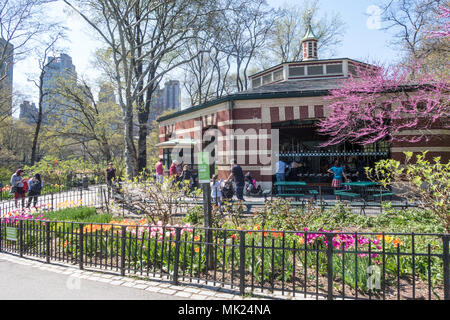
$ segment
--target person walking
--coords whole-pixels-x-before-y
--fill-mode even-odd
[[[117,181],[116,170],[113,166],[113,164],[111,161],[108,165],[108,167],[106,170],[106,181],[108,185],[109,186],[111,187],[114,181],[114,183]]]
[[[290,165],[290,167],[289,167],[286,179],[288,181],[298,181],[299,168],[299,164],[296,158]]]
[[[281,182],[285,181],[285,174],[286,168],[287,166],[285,162],[281,160],[279,160],[276,164],[276,178],[277,182]],[[278,186],[278,194],[281,194],[282,192],[282,187],[280,186]]]
[[[116,170],[113,166],[113,164],[111,161],[108,165],[108,167],[105,172],[106,181],[108,189],[108,196],[110,196],[113,185],[114,184],[117,182]]]
[[[335,190],[341,188],[342,186],[342,182],[343,178],[347,179],[343,168],[338,160],[336,160],[333,167],[332,167],[327,171],[332,174],[333,174],[332,186]],[[338,200],[338,196],[336,196],[336,200]]]
[[[23,180],[22,175],[23,177],[24,170],[22,169],[18,169],[11,177],[10,181],[13,194],[14,194],[15,206],[17,209],[18,207],[18,200],[21,199],[22,207],[26,206],[25,205],[25,193]]]
[[[156,182],[161,183],[162,185],[164,178],[164,172],[163,159],[160,158],[158,162],[157,162],[155,166],[156,174]]]
[[[29,187],[28,188],[28,199],[27,208],[30,208],[31,203],[33,200],[33,207],[37,207],[38,196],[41,195],[41,191],[43,186],[43,183],[41,177],[39,173],[38,172],[35,176],[29,179],[28,182]]]
[[[173,160],[169,170],[169,175],[171,178],[176,179],[177,175],[177,168],[178,162],[177,160]]]
[[[231,173],[228,178],[228,181],[231,181],[231,179],[234,179],[235,185],[236,196],[238,200],[244,201],[243,194],[243,190],[245,186],[245,181],[242,169],[237,163],[235,159],[231,161]]]
[[[184,186],[189,186],[189,187],[192,192],[191,188],[192,184],[191,182],[192,178],[192,174],[190,170],[189,169],[188,165],[184,165],[183,168],[181,175],[181,182],[183,185]]]
[[[177,173],[177,175],[179,178],[180,179],[181,179],[184,167],[184,162],[180,162],[182,163],[177,163],[176,169]]]

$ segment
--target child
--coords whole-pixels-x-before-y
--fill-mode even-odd
[[[211,183],[211,195],[213,204],[218,204],[220,210],[222,204],[221,197],[222,199],[221,185],[223,181],[223,179],[222,178],[219,182],[218,175],[214,175],[212,178]]]
[[[342,187],[342,182],[343,178],[347,179],[344,170],[340,164],[338,160],[337,159],[334,163],[334,166],[328,170],[328,172],[333,174],[332,187],[336,189],[338,189]],[[338,196],[336,196],[337,201],[338,200]]]

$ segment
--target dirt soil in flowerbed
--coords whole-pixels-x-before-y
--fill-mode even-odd
[[[444,291],[443,286],[438,286],[434,287],[429,291],[428,283],[416,277],[415,282],[415,297],[413,298],[413,284],[412,277],[404,277],[400,279],[398,287],[396,279],[390,279],[386,282],[384,290],[385,300],[409,300],[414,299],[419,300],[442,300],[444,296]],[[326,297],[328,285],[327,278],[320,274],[316,280],[315,270],[308,272],[306,290],[305,289],[305,281],[304,276],[295,278],[295,291],[294,289],[294,280],[284,281],[284,289],[285,295],[294,291],[297,296],[305,293],[309,295],[316,295]],[[342,281],[338,279],[333,282],[333,294],[335,299],[342,298],[345,293],[345,299],[355,299],[357,294],[357,299],[364,299],[383,300],[383,287],[370,295],[369,292],[365,292],[358,288],[358,292],[352,287],[347,284],[343,285]],[[283,287],[283,283],[280,279],[270,280],[266,280],[262,283],[253,278],[253,292],[257,294],[261,292],[261,288],[271,291],[272,289],[276,291],[281,291]],[[231,284],[231,274],[227,273],[223,276],[221,270],[217,270],[215,281],[227,284]],[[245,288],[252,288],[252,277],[248,273],[245,277]],[[239,272],[234,273],[233,285],[239,288]],[[214,271],[209,271],[207,278],[214,281]],[[206,277],[203,274],[202,278]],[[400,296],[398,295],[399,290]]]

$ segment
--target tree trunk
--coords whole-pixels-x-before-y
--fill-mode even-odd
[[[31,166],[33,166],[37,159],[37,146],[43,115],[43,109],[42,111],[43,105],[43,98],[44,94],[43,89],[43,79],[45,72],[43,67],[39,78],[39,93],[38,114],[38,118],[36,122],[36,126],[34,135],[33,140],[31,155],[31,159],[30,160]]]
[[[137,174],[137,165],[136,148],[134,142],[134,133],[133,118],[132,101],[129,99],[127,99],[127,104],[125,110],[124,120],[125,128],[125,133],[124,137],[125,143],[125,153],[124,153],[126,164],[126,169],[128,177],[131,178],[135,177]]]

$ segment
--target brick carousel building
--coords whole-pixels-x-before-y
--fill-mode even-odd
[[[342,80],[353,73],[358,65],[368,66],[367,64],[348,58],[319,60],[317,53],[317,40],[310,27],[302,41],[303,53],[303,60],[299,62],[284,63],[255,74],[249,77],[251,89],[196,106],[159,118],[159,148],[167,169],[174,158],[195,168],[196,152],[204,150],[210,151],[211,171],[218,173],[220,177],[226,178],[230,171],[230,161],[236,158],[245,173],[249,172],[258,181],[262,183],[264,189],[271,188],[274,177],[275,164],[278,158],[288,162],[295,161],[302,164],[301,179],[312,185],[330,185],[332,177],[325,172],[336,158],[353,164],[372,165],[380,159],[391,157],[397,159],[401,159],[404,151],[420,152],[426,149],[431,156],[439,155],[445,163],[450,159],[450,130],[435,128],[430,131],[432,138],[427,142],[413,144],[403,143],[381,143],[365,146],[344,144],[324,149],[318,147],[328,138],[317,133],[317,123],[320,119],[328,116],[327,101],[323,98],[328,95],[330,90],[337,88]],[[414,135],[414,131],[404,131],[403,135]],[[350,177],[357,176],[357,172],[350,172]]]

